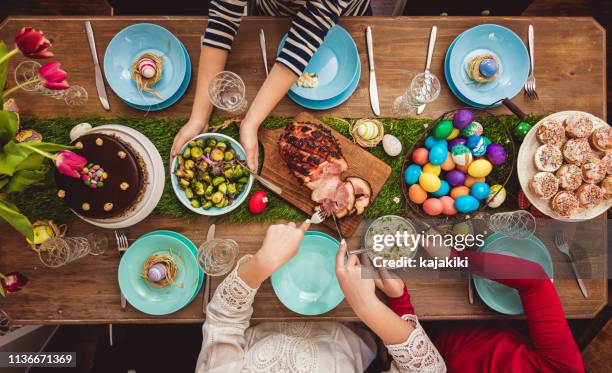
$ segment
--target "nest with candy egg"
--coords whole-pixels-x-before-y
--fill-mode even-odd
[[[421,217],[443,217],[448,221],[459,215],[463,220],[465,215],[491,208],[497,208],[504,202],[506,195],[506,186],[514,170],[516,151],[515,144],[508,130],[499,131],[503,127],[494,115],[485,110],[471,108],[448,111],[432,122],[423,135],[406,154],[402,168],[402,189],[408,208]],[[483,126],[480,122],[488,124]]]
[[[166,254],[155,253],[147,258],[143,265],[141,276],[145,281],[159,287],[164,287],[174,283],[177,277],[179,269],[172,256],[170,253]]]

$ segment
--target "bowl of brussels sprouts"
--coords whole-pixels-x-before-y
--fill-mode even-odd
[[[215,133],[202,133],[184,145],[179,154],[172,162],[171,171],[171,181],[174,191],[181,203],[192,211],[202,215],[213,216],[223,215],[233,210],[244,202],[253,184],[253,177],[243,164],[246,157],[246,153],[238,141],[226,135]]]

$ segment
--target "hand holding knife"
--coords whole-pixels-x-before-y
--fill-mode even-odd
[[[110,108],[105,88],[104,81],[99,63],[95,42],[94,36],[92,28],[90,21],[86,21],[85,24],[86,32],[91,52],[95,70],[96,85],[98,96],[103,108],[108,111]]]
[[[426,64],[425,73],[429,73],[430,71],[431,63],[435,46],[437,34],[437,26],[433,26],[431,30],[429,42],[428,49]],[[426,106],[426,104],[421,104],[423,105],[418,106],[416,114],[418,115],[422,114]]]

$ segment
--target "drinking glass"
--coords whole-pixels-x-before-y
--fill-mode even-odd
[[[221,71],[214,76],[209,84],[208,91],[209,98],[214,106],[227,112],[232,115],[238,115],[246,111],[247,106],[247,102],[245,94],[245,85],[241,78],[235,73],[228,71]]]
[[[396,98],[393,104],[392,111],[395,116],[403,117],[408,116],[421,105],[430,103],[437,99],[439,95],[441,87],[440,82],[436,76],[428,72],[418,74],[413,78],[409,88],[406,90],[405,94]]]
[[[38,81],[22,86],[21,89],[28,92],[40,93],[58,100],[64,100],[67,106],[71,106],[71,107],[84,105],[88,99],[88,95],[87,91],[84,87],[77,85],[73,85],[64,90],[52,90],[44,87],[42,82]],[[37,77],[39,68],[41,67],[41,64],[35,61],[28,60],[20,63],[16,68],[14,73],[15,77],[15,84],[20,85]]]
[[[108,238],[104,235],[100,233],[91,233],[86,238],[82,237],[52,237],[42,243],[38,251],[40,261],[49,268],[58,268],[88,255],[99,255],[103,253],[108,246]]]
[[[203,271],[208,275],[213,276],[220,276],[226,274],[231,271],[236,263],[239,251],[238,245],[234,240],[228,239],[213,239],[201,245],[198,250],[198,262]]]

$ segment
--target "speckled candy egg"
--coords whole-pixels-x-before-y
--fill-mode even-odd
[[[444,206],[442,202],[437,198],[428,198],[423,204],[423,211],[427,214],[431,216],[435,216],[439,215],[443,212]]]
[[[467,109],[459,109],[455,114],[453,118],[453,126],[461,130],[467,127],[474,119],[474,115],[471,110]]]
[[[428,159],[429,157],[429,162],[434,165],[441,165],[446,159],[448,155],[448,151],[447,150],[446,145],[439,144],[437,145],[436,145],[430,149]]]
[[[453,127],[452,131],[446,139],[447,140],[452,140],[456,138],[460,135],[460,130],[456,128]]]
[[[489,197],[490,188],[488,184],[484,182],[478,182],[473,184],[470,188],[470,194],[474,197],[479,200],[483,200]]]
[[[429,149],[430,150],[435,146],[439,144],[444,144],[444,146],[447,146],[448,144],[446,140],[438,140],[431,136],[429,136],[425,139],[424,144],[425,148]]]
[[[483,128],[481,124],[475,121],[471,123],[461,131],[462,136],[467,137],[465,138],[475,135],[481,136],[483,132]]]
[[[422,204],[427,198],[427,192],[421,188],[418,184],[414,184],[412,185],[411,185],[408,191],[408,196],[411,201],[416,204]]]
[[[422,166],[426,164],[428,161],[428,156],[429,152],[428,149],[424,148],[418,148],[414,150],[412,154],[412,158],[413,162],[417,164]]]
[[[419,185],[426,191],[431,193],[435,192],[440,188],[441,184],[441,182],[438,176],[430,173],[422,173],[419,178]]]
[[[460,138],[456,138],[448,142],[448,147],[449,151],[452,150],[453,147],[457,145],[465,145],[467,141],[465,138],[461,137]]]
[[[450,187],[449,183],[445,180],[441,180],[441,184],[439,189],[435,192],[431,193],[433,197],[441,197],[447,195],[450,191]]]
[[[465,180],[465,174],[462,172],[458,170],[450,170],[446,175],[446,179],[450,185],[454,186],[463,185]]]
[[[470,195],[463,195],[456,199],[454,205],[457,210],[462,213],[470,213],[478,209],[479,205],[479,201],[474,197]]]
[[[437,165],[434,165],[430,163],[428,163],[424,166],[423,167],[423,172],[435,174],[437,176],[439,176],[441,172],[441,166]]]
[[[476,178],[488,176],[492,170],[492,163],[485,159],[477,159],[470,164],[468,168],[468,174],[471,176]]]
[[[492,143],[487,147],[486,154],[487,159],[494,165],[498,165],[502,164],[506,161],[507,155],[505,148],[501,145],[496,143]]]
[[[420,166],[415,164],[412,164],[406,168],[404,172],[404,180],[408,185],[412,185],[417,183],[422,172],[422,170]]]
[[[473,160],[473,156],[470,150],[467,146],[463,145],[455,145],[451,150],[451,154],[452,158],[456,165],[461,166],[465,166],[470,164]]]
[[[443,196],[439,198],[443,205],[443,209],[442,214],[451,216],[457,214],[457,210],[454,206],[454,199],[448,196]]]
[[[441,169],[445,171],[450,171],[454,169],[455,168],[455,164],[451,157],[450,152],[448,152],[446,160],[440,165]]]
[[[487,198],[487,203],[488,207],[492,208],[496,208],[502,205],[506,198],[507,193],[504,187],[499,184],[491,186],[488,199]]]
[[[451,189],[450,196],[454,199],[456,200],[457,199],[461,196],[469,195],[470,190],[468,187],[461,185],[462,186],[457,186]]]
[[[446,139],[451,133],[453,129],[453,125],[451,121],[449,120],[442,120],[433,128],[432,135],[434,138],[439,140]]]
[[[402,145],[400,141],[394,136],[390,134],[385,134],[382,140],[382,145],[384,150],[386,154],[392,157],[394,157],[400,154],[402,150]]]

